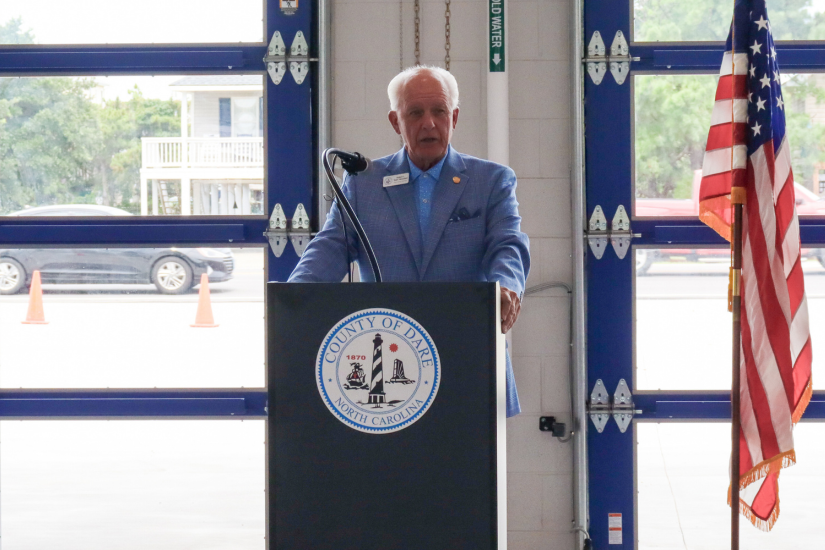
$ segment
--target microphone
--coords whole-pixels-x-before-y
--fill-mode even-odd
[[[339,205],[344,211],[354,227],[359,240],[368,257],[374,276],[374,280],[378,283],[382,282],[381,272],[374,251],[361,223],[340,186],[330,164],[330,156],[335,155],[341,159],[343,168],[352,175],[367,170],[372,162],[358,152],[348,152],[333,148],[328,148],[323,153],[323,166]],[[348,268],[349,270],[349,249],[347,245]],[[343,229],[346,233],[346,223]]]
[[[371,165],[370,159],[357,152],[336,151],[335,153],[341,160],[342,167],[350,174],[356,174],[367,170]]]

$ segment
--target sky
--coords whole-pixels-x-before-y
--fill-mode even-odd
[[[22,17],[23,28],[32,31],[38,44],[90,44],[259,42],[263,40],[263,0],[142,0],[138,3],[123,0],[0,0],[0,25],[14,18]],[[117,97],[128,99],[127,91],[137,83],[146,97],[168,99],[172,95],[167,86],[181,76],[114,76],[97,78],[102,87],[102,96],[106,99]]]

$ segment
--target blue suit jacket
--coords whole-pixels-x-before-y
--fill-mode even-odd
[[[520,218],[515,193],[517,183],[515,173],[508,167],[459,153],[451,147],[434,191],[428,233],[422,237],[419,225],[416,188],[410,183],[383,188],[383,177],[391,175],[409,173],[409,164],[403,149],[393,155],[375,160],[367,171],[345,178],[343,190],[362,224],[375,252],[385,282],[435,281],[495,281],[522,296],[530,264],[528,236],[520,231]],[[295,282],[340,282],[347,272],[348,258],[357,260],[362,281],[374,281],[367,254],[362,251],[353,227],[347,219],[346,240],[340,209],[334,204],[323,228],[309,244],[288,281]],[[521,411],[508,355],[508,417]]]

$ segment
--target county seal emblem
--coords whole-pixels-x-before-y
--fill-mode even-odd
[[[430,336],[418,322],[403,313],[388,309],[371,309],[353,313],[336,324],[325,337],[317,355],[315,374],[319,392],[327,408],[345,425],[366,433],[383,434],[401,430],[411,425],[423,416],[435,399],[441,379],[441,366],[437,349]]]

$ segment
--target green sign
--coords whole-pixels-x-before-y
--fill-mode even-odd
[[[489,0],[489,54],[490,58],[489,69],[490,72],[505,72],[505,46],[504,13],[504,0]]]

